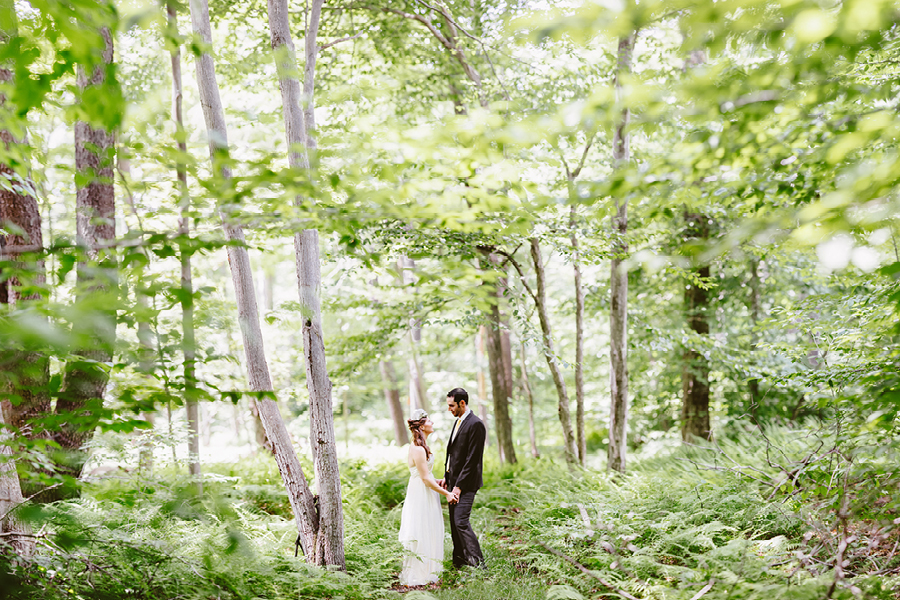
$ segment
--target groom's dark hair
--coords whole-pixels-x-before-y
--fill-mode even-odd
[[[462,388],[455,388],[449,392],[448,391],[447,397],[452,397],[457,404],[460,402],[464,402],[468,405],[468,393]]]

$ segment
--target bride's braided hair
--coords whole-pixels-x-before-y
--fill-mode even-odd
[[[413,444],[424,448],[426,452],[426,460],[430,458],[432,453],[426,442],[426,438],[424,433],[422,430],[428,418],[427,416],[423,417],[423,418],[416,420],[411,419],[407,421],[409,430],[411,431],[413,438]]]

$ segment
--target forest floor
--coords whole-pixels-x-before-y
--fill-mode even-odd
[[[831,498],[811,490],[809,496],[766,486],[763,477],[777,477],[777,470],[749,479],[733,468],[709,468],[711,451],[764,472],[766,449],[749,439],[720,439],[716,448],[676,448],[666,455],[635,462],[627,476],[610,477],[604,471],[571,469],[549,456],[509,466],[486,460],[485,485],[477,496],[471,519],[486,557],[486,569],[446,570],[439,585],[429,589],[401,591],[396,584],[403,550],[396,538],[408,474],[405,465],[351,460],[341,464],[348,574],[311,567],[293,556],[296,531],[279,474],[272,458],[261,456],[230,464],[204,465],[204,493],[198,497],[184,471],[161,467],[152,477],[127,472],[90,483],[81,499],[32,508],[25,513],[38,537],[38,551],[31,561],[18,561],[0,551],[0,598],[62,600],[120,599],[239,600],[371,599],[420,600],[563,600],[630,598],[645,600],[817,600],[896,599],[900,590],[900,560],[895,552],[894,514],[877,514],[860,499],[842,523]],[[789,460],[802,460],[807,451],[802,431],[768,435]]]

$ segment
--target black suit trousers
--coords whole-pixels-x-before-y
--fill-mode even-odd
[[[462,492],[457,503],[449,505],[449,510],[451,533],[453,544],[453,564],[456,569],[465,566],[482,566],[484,560],[477,537],[470,524],[470,516],[476,492]]]

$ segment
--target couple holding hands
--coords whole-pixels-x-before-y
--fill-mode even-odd
[[[453,551],[453,564],[456,569],[465,566],[482,566],[484,561],[478,540],[470,524],[470,515],[476,493],[482,485],[482,462],[486,433],[485,424],[468,408],[468,394],[463,388],[455,388],[447,394],[447,409],[456,419],[450,434],[446,453],[444,479],[436,480],[431,472],[436,458],[427,444],[427,437],[434,432],[433,424],[424,410],[416,409],[407,423],[414,439],[409,449],[408,462],[410,477],[402,512],[399,539],[406,551],[400,576],[400,585],[415,586],[436,582],[443,568],[444,526],[440,495],[446,496],[448,502]]]

